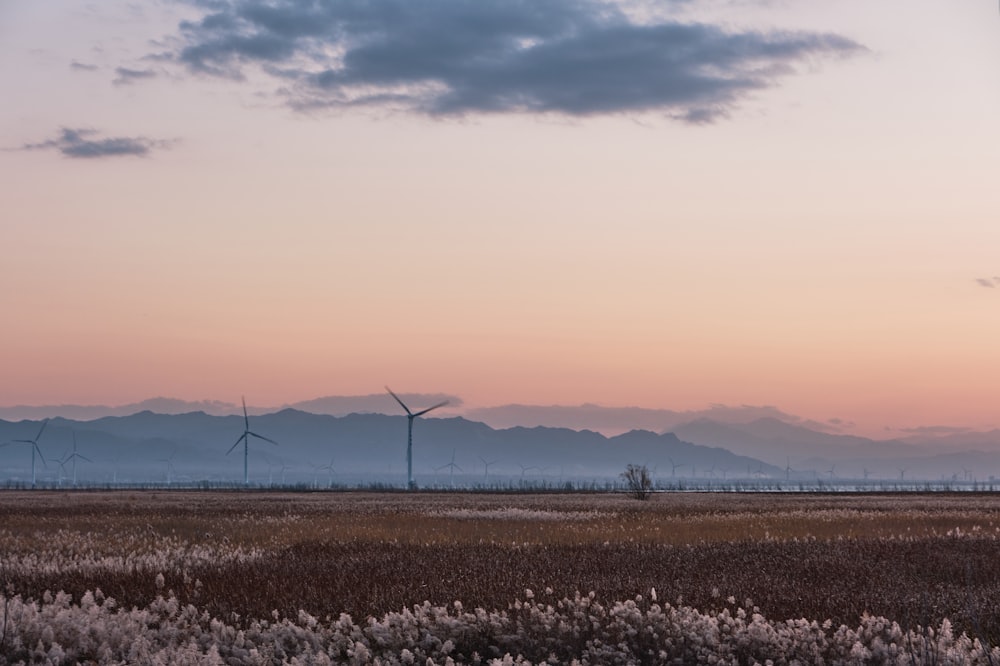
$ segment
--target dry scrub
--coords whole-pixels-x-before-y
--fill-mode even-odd
[[[662,603],[713,614],[757,607],[768,619],[808,618],[853,628],[866,616],[886,616],[906,629],[953,624],[955,631],[991,645],[1000,643],[1000,499],[987,495],[764,495],[666,494],[643,503],[609,495],[470,495],[464,494],[36,493],[0,493],[0,574],[5,589],[23,599],[43,599],[46,592],[66,591],[76,603],[96,589],[124,608],[147,608],[162,596],[238,628],[269,618],[298,618],[300,612],[336,623],[341,613],[376,618],[429,602],[431,607],[452,608],[459,599],[465,608],[514,609],[525,589],[548,590],[550,599],[576,599],[578,592],[607,608],[655,589]]]

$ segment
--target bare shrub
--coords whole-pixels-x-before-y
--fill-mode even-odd
[[[644,465],[629,464],[626,469],[620,476],[625,482],[631,496],[638,500],[648,500],[652,493],[652,480],[648,468]]]

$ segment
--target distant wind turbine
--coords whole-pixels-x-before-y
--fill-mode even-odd
[[[786,474],[786,481],[790,480],[790,473],[792,469],[790,465],[790,458],[786,458],[786,466],[785,470]]]
[[[239,445],[241,441],[244,443],[244,485],[249,487],[248,468],[248,443],[251,436],[273,444],[277,445],[276,441],[253,432],[249,428],[249,423],[247,409],[244,395],[242,402],[244,414],[245,428],[244,433],[239,437],[231,448],[227,451],[226,456],[230,453]]]
[[[675,463],[672,458],[668,457],[670,463],[672,468],[672,478],[676,478],[676,470],[685,465]]]
[[[167,458],[158,459],[158,462],[166,463],[166,482],[169,487],[172,483],[173,475],[176,471],[172,462],[176,453],[176,447]]]
[[[328,471],[329,475],[329,481],[328,485],[331,489],[333,487],[334,461],[334,457],[331,457],[330,461],[327,465],[321,466],[317,469],[320,471]]]
[[[412,470],[412,437],[413,423],[416,418],[448,404],[448,400],[416,412],[412,412],[404,402],[386,385],[387,392],[400,404],[407,413],[408,425],[407,458],[407,487],[412,490],[415,486]]]
[[[42,424],[35,438],[31,439],[20,439],[12,440],[11,443],[23,443],[31,445],[32,453],[32,457],[31,472],[32,476],[31,487],[36,488],[36,478],[35,453],[41,460],[44,467],[46,465],[44,457],[38,445],[38,442],[50,419],[45,419]]]
[[[835,466],[836,465],[832,465],[827,472],[829,476],[830,479],[832,480],[834,476]]]
[[[77,487],[77,478],[76,461],[79,459],[88,462],[93,462],[88,458],[77,452],[77,438],[76,438],[75,430],[72,431],[73,445],[72,453],[68,456],[67,460],[72,460],[72,476],[73,486]]]
[[[450,462],[435,469],[435,471],[439,471],[445,468],[450,468],[450,485],[453,489],[454,487],[453,477],[455,469],[457,469],[461,472],[463,472],[462,468],[458,466],[455,462],[455,456],[456,452],[453,448],[453,454]]]
[[[526,466],[522,464],[518,464],[522,471],[521,478],[522,482],[523,481],[525,474],[528,470],[536,469],[540,469],[536,466]]]
[[[496,464],[500,461],[496,460],[492,461],[488,461],[481,456],[479,456],[480,460],[484,463],[484,483],[488,482],[488,477],[489,469],[492,465]]]

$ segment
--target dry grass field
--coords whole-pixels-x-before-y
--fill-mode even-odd
[[[168,492],[0,492],[0,580],[8,596],[44,600],[47,592],[66,591],[75,603],[96,589],[124,608],[145,608],[165,595],[240,629],[262,618],[296,617],[300,611],[332,623],[345,612],[356,619],[377,618],[428,602],[435,607],[514,609],[531,589],[539,598],[574,599],[578,593],[605,605],[654,593],[661,603],[710,611],[755,610],[770,620],[805,619],[855,627],[865,615],[886,617],[905,628],[938,627],[945,618],[960,632],[991,646],[1000,643],[1000,497],[984,494],[821,495],[817,494],[660,494],[643,503],[621,495],[587,495]]]

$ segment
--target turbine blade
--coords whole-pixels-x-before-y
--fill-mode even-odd
[[[452,467],[457,470],[464,473],[464,471],[461,467],[456,464],[452,463]]]
[[[42,424],[41,428],[36,436],[35,441],[40,438],[49,421],[49,419],[45,419]]]
[[[449,404],[449,401],[444,401],[413,414],[413,416],[420,416],[434,410]]]
[[[415,415],[411,411],[395,393],[387,386],[385,386],[386,389],[391,396],[401,405],[408,415],[413,416]]]
[[[75,457],[85,461],[90,462],[92,463],[93,461],[86,457],[80,454],[74,454]]]
[[[26,443],[35,444],[35,440],[21,439],[14,439],[16,440],[12,440],[8,443]]]
[[[226,453],[227,456],[230,453],[238,446],[240,442],[246,439],[247,434],[245,432],[234,444]]]
[[[33,443],[34,448],[37,452],[42,462],[43,466],[43,467],[47,467],[46,461],[40,449],[37,444],[38,443]]]
[[[259,439],[269,442],[275,445],[279,444],[275,441],[269,438],[260,435],[253,432],[248,432],[248,434]]]
[[[247,430],[249,429],[248,416],[246,404],[245,400],[245,396],[241,396],[244,414],[245,420],[245,429]]]

